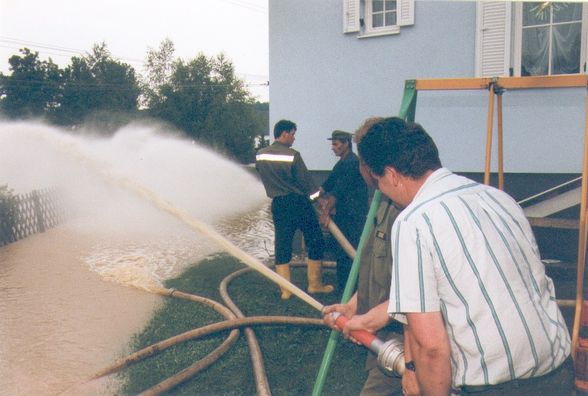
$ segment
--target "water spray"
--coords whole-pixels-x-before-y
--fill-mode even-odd
[[[297,286],[283,278],[261,262],[238,247],[205,223],[193,218],[187,213],[177,208],[153,191],[128,178],[117,175],[102,164],[95,160],[91,160],[68,145],[67,152],[75,157],[81,162],[89,166],[98,174],[110,183],[127,189],[137,194],[155,206],[171,215],[192,229],[201,233],[217,243],[227,252],[245,264],[281,287],[289,291],[318,311],[322,314],[325,306]],[[378,364],[386,371],[399,374],[404,373],[404,355],[402,347],[402,342],[397,339],[393,339],[387,342],[382,342],[375,335],[364,330],[350,331],[351,336],[378,355]],[[355,255],[355,251],[332,220],[329,224],[329,229],[344,248],[349,255]],[[348,320],[344,315],[338,315],[335,322],[339,328],[343,328]]]
[[[138,184],[126,179],[119,178],[117,183],[135,192],[184,223],[194,230],[200,232],[216,242],[227,252],[240,260],[245,264],[281,287],[286,289],[317,310],[322,313],[325,306],[295,285],[282,277],[255,258],[238,247],[206,224],[197,220],[175,207],[155,193]],[[396,373],[402,375],[404,371],[404,355],[402,342],[395,338],[385,342],[381,341],[373,334],[364,330],[351,331],[350,335],[373,352],[377,354],[380,367],[390,373]],[[348,320],[345,316],[339,314],[335,322],[339,328],[343,328]]]

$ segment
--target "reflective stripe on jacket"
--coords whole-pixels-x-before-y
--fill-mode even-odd
[[[259,150],[256,156],[256,168],[259,173],[265,188],[267,196],[271,198],[291,194],[295,194],[311,196],[318,195],[318,186],[314,181],[302,159],[299,152],[282,143],[275,141],[272,145]]]

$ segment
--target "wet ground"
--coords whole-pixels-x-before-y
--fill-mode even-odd
[[[152,285],[159,286],[165,278],[179,275],[184,267],[219,249],[214,244],[190,231],[175,238],[159,219],[159,232],[140,235],[130,235],[124,231],[104,233],[78,219],[0,248],[0,374],[0,396],[33,395],[107,395],[116,394],[117,385],[112,378],[85,383],[93,374],[127,352],[126,347],[131,336],[142,328],[163,298],[145,291]],[[217,226],[227,238],[261,260],[266,261],[271,253],[273,228],[268,218],[266,205],[238,219],[228,219]]]

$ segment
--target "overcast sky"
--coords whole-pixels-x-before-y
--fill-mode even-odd
[[[200,51],[210,57],[223,52],[233,61],[238,76],[247,82],[252,93],[260,100],[268,100],[268,87],[262,84],[268,80],[268,0],[28,0],[0,0],[0,71],[6,74],[9,70],[8,58],[21,48],[26,47],[39,52],[41,59],[51,58],[62,67],[70,63],[70,57],[88,52],[94,43],[105,41],[113,56],[131,65],[139,72],[143,72],[142,65],[149,48],[157,49],[164,38],[170,38],[174,43],[176,56],[185,59],[194,58]]]

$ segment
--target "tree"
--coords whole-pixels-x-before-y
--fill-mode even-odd
[[[145,63],[146,75],[142,83],[142,96],[141,101],[143,106],[148,107],[162,100],[162,94],[161,89],[170,82],[173,69],[175,47],[172,41],[168,37],[161,42],[158,50],[149,49]]]
[[[129,65],[113,59],[104,42],[93,46],[92,52],[83,57],[72,57],[70,65],[63,71],[63,91],[59,108],[55,112],[54,122],[64,125],[76,125],[82,123],[92,114],[113,112],[118,113],[132,113],[137,111],[138,98],[140,90],[134,69]]]
[[[253,160],[255,137],[262,128],[252,106],[254,102],[241,80],[235,77],[233,63],[222,54],[209,58],[200,53],[196,58],[186,62],[180,60],[173,62],[171,76],[156,89],[158,93],[150,103],[149,113],[153,116],[167,121],[184,131],[189,136],[222,152],[242,162],[249,162]]]
[[[11,75],[0,74],[0,109],[8,118],[18,118],[43,117],[58,107],[60,90],[61,71],[57,65],[53,63],[51,59],[47,61],[41,61],[37,52],[31,52],[27,47],[18,51],[23,55],[13,55],[9,60]]]

